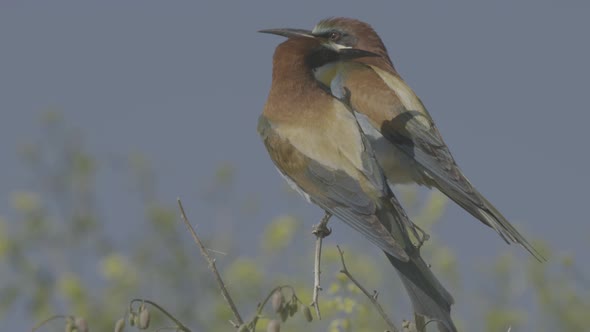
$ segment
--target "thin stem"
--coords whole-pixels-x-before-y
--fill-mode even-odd
[[[392,332],[399,332],[399,331],[385,312],[380,304],[377,300],[378,293],[376,291],[372,294],[367,291],[350,273],[345,265],[344,256],[343,252],[339,246],[337,246],[340,255],[342,266],[342,268],[340,272],[347,276],[349,280],[355,284],[369,299],[376,308],[383,319]]]
[[[181,330],[185,332],[192,332],[189,328],[185,326],[175,317],[162,307],[156,303],[152,301],[143,299],[134,299],[130,301],[130,305],[133,305],[133,303],[138,302],[147,303],[156,308],[165,315],[176,324],[178,324],[176,328]]]
[[[262,316],[262,312],[265,306],[271,298],[275,292],[280,291],[284,288],[288,288],[291,292],[296,301],[302,305],[304,305],[300,299],[297,296],[293,287],[289,285],[281,285],[283,286],[278,286],[271,290],[268,294],[266,298],[260,303],[258,305],[257,311],[251,321],[247,323],[248,332],[249,331],[255,332],[258,319]]]
[[[426,325],[432,321],[427,322],[426,323],[424,317],[418,314],[414,314],[415,324],[417,332],[425,332],[426,330]]]
[[[322,289],[320,285],[321,263],[321,257],[322,245],[323,239],[329,235],[331,231],[327,226],[328,221],[332,217],[330,213],[326,211],[325,214],[319,224],[315,226],[312,232],[316,237],[315,255],[314,266],[314,280],[313,299],[310,305],[315,308],[316,314],[319,320],[321,320],[321,315],[319,305],[319,293]]]
[[[244,323],[239,313],[237,308],[232,299],[216,267],[215,260],[211,257],[190,223],[186,215],[182,203],[179,197],[177,200],[181,215],[183,221],[189,229],[193,238],[195,242],[199,247],[202,254],[207,261],[210,269],[213,273],[224,298],[234,315],[236,322],[232,324],[237,328]]]
[[[74,318],[72,316],[64,315],[55,315],[53,316],[48,318],[42,321],[32,328],[32,332],[34,332],[47,323],[57,319],[71,319],[73,322]]]
[[[260,316],[264,307],[270,299],[275,292],[278,291],[282,290],[284,288],[288,288],[291,292],[293,297],[294,296],[297,300],[297,302],[301,303],[303,306],[303,304],[297,296],[293,287],[289,285],[281,285],[283,286],[278,286],[271,290],[267,296],[262,303],[258,305],[257,316]]]

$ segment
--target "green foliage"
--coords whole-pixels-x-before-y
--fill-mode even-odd
[[[255,296],[261,292],[261,284],[263,280],[263,275],[259,263],[253,259],[247,258],[236,258],[223,273],[226,277],[228,284],[237,286],[240,293],[247,297]]]
[[[155,300],[188,326],[194,326],[197,331],[228,331],[232,314],[221,297],[210,271],[179,220],[174,202],[159,201],[156,177],[146,157],[136,152],[124,159],[124,169],[130,176],[141,211],[134,211],[142,217],[136,223],[120,227],[127,220],[108,220],[99,208],[98,200],[103,194],[96,187],[97,173],[109,170],[109,158],[94,155],[85,145],[81,134],[67,126],[58,111],[44,115],[40,140],[21,145],[20,153],[23,163],[30,171],[33,186],[25,186],[11,195],[12,217],[0,216],[0,269],[4,272],[0,281],[0,316],[5,320],[16,312],[24,312],[28,320],[19,325],[20,330],[28,329],[37,322],[61,312],[87,318],[91,330],[112,330],[118,318],[126,317],[129,300],[139,295]],[[501,254],[482,271],[471,269],[469,275],[462,275],[458,268],[457,257],[453,250],[437,241],[433,228],[443,215],[447,201],[438,191],[432,191],[422,203],[416,190],[404,186],[399,195],[411,212],[414,221],[432,235],[421,251],[454,294],[461,294],[455,308],[469,308],[469,317],[455,315],[458,325],[469,331],[506,331],[511,326],[513,331],[587,331],[586,315],[590,310],[590,283],[579,268],[575,257],[567,253],[553,253],[546,265],[535,262],[523,266],[510,254]],[[258,330],[278,324],[281,331],[382,331],[387,328],[368,299],[340,272],[340,257],[335,247],[326,240],[322,258],[322,291],[319,297],[323,320],[308,321],[303,308],[312,301],[313,236],[309,232],[311,225],[320,220],[303,221],[287,213],[270,220],[258,239],[253,239],[249,248],[234,248],[225,255],[213,252],[228,288],[246,321],[256,316],[258,305],[276,285],[290,284],[297,292],[296,310],[280,313],[268,306],[262,309],[258,321]],[[384,291],[379,300],[397,323],[409,318],[397,309],[406,297],[391,268],[365,250],[344,246],[348,270],[369,289]],[[229,201],[224,199],[237,178],[232,164],[223,163],[213,176],[212,188],[200,188],[208,193],[206,199],[234,205],[236,211],[253,211],[256,203],[251,197]],[[233,233],[201,234],[213,250],[225,249],[220,244],[231,243]],[[147,323],[153,328],[171,325],[161,314],[154,313]],[[479,281],[483,286],[473,294],[466,294],[462,280]],[[65,321],[75,327],[76,320],[68,317]],[[285,301],[291,301],[291,293],[286,292]],[[542,248],[544,253],[552,253],[551,248]],[[211,208],[219,208],[220,204],[210,204]]]
[[[260,242],[263,250],[269,253],[277,253],[291,244],[299,223],[293,216],[282,216],[274,219],[265,230],[263,236],[263,240]]]

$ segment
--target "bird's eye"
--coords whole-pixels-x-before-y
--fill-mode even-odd
[[[341,33],[334,31],[329,34],[329,38],[330,40],[335,42],[339,41],[341,37]]]

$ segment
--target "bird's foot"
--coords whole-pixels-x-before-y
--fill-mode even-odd
[[[410,227],[413,234],[416,239],[417,239],[418,243],[416,246],[417,249],[420,249],[424,243],[430,239],[430,235],[427,233],[416,224],[412,222]]]
[[[328,212],[325,212],[325,214],[320,223],[314,226],[312,232],[312,234],[319,238],[324,238],[330,235],[332,231],[331,228],[327,227],[328,222],[332,215]]]

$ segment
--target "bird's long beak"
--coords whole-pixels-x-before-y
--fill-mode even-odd
[[[312,33],[311,31],[302,29],[278,28],[280,29],[268,29],[260,30],[257,32],[264,33],[273,34],[283,36],[288,38],[297,37],[301,37],[316,38]]]
[[[321,38],[318,38],[318,36],[313,35],[312,31],[301,29],[282,28],[278,29],[268,29],[260,30],[257,32],[279,35],[287,38],[300,37],[304,37],[317,39],[322,42],[324,42],[325,46],[333,50],[338,55],[339,59],[344,60],[350,60],[365,57],[379,57],[379,55],[371,52],[359,49],[344,47],[338,47],[337,48],[338,44],[331,44]]]

